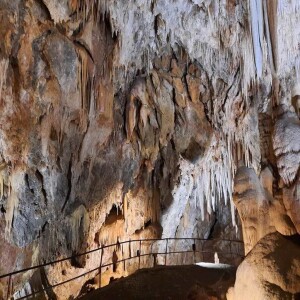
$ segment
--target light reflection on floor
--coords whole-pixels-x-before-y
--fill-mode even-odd
[[[200,266],[206,268],[220,269],[224,269],[231,268],[232,266],[227,264],[215,263],[200,262],[195,264],[198,266]]]

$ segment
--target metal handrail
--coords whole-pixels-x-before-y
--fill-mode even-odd
[[[22,273],[66,261],[92,253],[102,250],[101,253],[101,258],[100,265],[95,268],[77,276],[56,284],[52,285],[41,290],[37,291],[25,296],[18,298],[18,300],[25,299],[50,290],[54,288],[75,280],[86,275],[94,272],[99,270],[99,276],[101,273],[101,269],[107,267],[123,262],[137,258],[154,255],[162,255],[184,253],[215,253],[215,251],[204,251],[202,246],[202,250],[197,251],[195,245],[195,241],[208,242],[218,242],[222,241],[226,242],[235,243],[243,245],[243,242],[238,240],[222,239],[212,239],[190,238],[163,238],[159,239],[152,238],[148,239],[140,239],[130,240],[119,242],[114,243],[109,245],[105,245],[98,248],[87,251],[83,253],[78,254],[46,263],[26,268],[9,273],[0,275],[0,280],[9,276],[8,293],[10,288],[12,276]],[[141,249],[136,256],[131,256],[124,259],[118,260],[118,261],[102,265],[102,260],[103,250],[107,248],[113,247],[120,246],[124,244],[139,242],[141,247],[141,242],[156,242],[159,241],[166,241],[166,252],[152,252],[141,254]],[[193,250],[177,251],[168,251],[168,241],[172,241],[177,240],[191,240],[194,242],[193,246]],[[244,257],[238,253],[226,252],[218,252],[221,254],[230,255],[234,254],[242,258]],[[165,256],[165,266],[167,260]],[[140,267],[140,260],[139,265],[138,270]],[[8,297],[9,300],[9,294]]]

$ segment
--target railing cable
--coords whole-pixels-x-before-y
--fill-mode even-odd
[[[194,238],[165,238],[157,239],[151,238],[153,239],[142,239],[130,240],[107,245],[68,257],[49,262],[15,271],[7,274],[1,275],[0,279],[8,277],[8,281],[7,298],[10,299],[10,295],[12,284],[12,276],[56,264],[61,262],[75,260],[73,259],[81,256],[96,252],[101,250],[99,266],[95,268],[70,279],[57,283],[37,291],[35,291],[29,295],[24,296],[17,298],[18,300],[25,299],[50,290],[85,276],[91,273],[98,271],[94,276],[98,276],[98,286],[101,287],[101,278],[102,268],[113,266],[113,268],[118,264],[123,262],[125,267],[125,262],[133,259],[138,258],[138,269],[140,269],[141,263],[141,257],[149,256],[153,255],[153,266],[156,266],[156,259],[158,255],[164,255],[165,257],[164,264],[167,265],[167,255],[185,253],[193,253],[195,263],[195,253],[201,253],[203,258],[205,253],[215,253],[216,251],[205,251],[203,247],[205,242],[219,242],[221,241],[230,243],[230,252],[218,251],[220,254],[227,255],[235,255],[243,258],[243,256],[238,253],[232,253],[231,243],[235,243],[243,245],[243,241],[226,239],[222,240]],[[105,264],[102,264],[104,250],[113,246],[116,249],[122,248],[124,244],[128,244],[129,250],[129,257],[125,258]],[[160,241],[166,241],[165,252],[152,252],[153,243],[151,245],[149,253],[141,253],[142,242],[159,242]],[[169,251],[168,245],[170,241],[176,241],[178,240],[192,241],[192,250],[176,251]],[[133,242],[138,242],[139,246],[136,255],[132,256],[131,247]],[[196,245],[196,241],[201,241],[201,251],[197,250]]]

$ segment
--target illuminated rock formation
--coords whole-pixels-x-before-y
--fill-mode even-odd
[[[230,289],[227,295],[227,300],[248,299],[258,300],[265,299],[294,299],[295,294],[299,296],[300,286],[299,275],[300,277],[300,258],[299,254],[300,244],[299,236],[285,237],[277,233],[271,233],[259,241],[239,267],[237,271],[237,277],[234,288]]]

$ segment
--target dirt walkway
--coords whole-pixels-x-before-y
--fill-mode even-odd
[[[192,265],[190,266],[161,266],[151,269],[144,269],[140,270],[128,277],[120,279],[101,289],[95,291],[79,299],[86,300],[136,300],[158,299],[167,300],[182,300],[186,299],[191,300],[204,300],[227,299],[225,297],[228,287],[234,284],[236,268],[228,266],[219,267],[210,265],[206,267]]]

